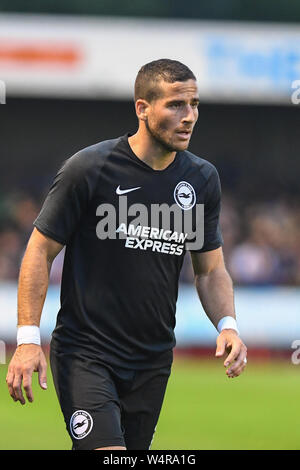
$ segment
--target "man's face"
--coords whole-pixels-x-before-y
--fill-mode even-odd
[[[169,83],[162,80],[159,84],[161,91],[161,96],[151,102],[147,110],[147,114],[146,127],[153,138],[169,151],[181,151],[187,149],[189,144],[193,129],[198,117],[198,111],[199,99],[197,85],[195,80],[191,79],[184,82],[179,82]]]

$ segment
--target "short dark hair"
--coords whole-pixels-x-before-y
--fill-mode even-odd
[[[159,59],[146,64],[142,66],[137,75],[135,82],[134,97],[135,101],[138,99],[144,99],[150,102],[161,97],[160,90],[158,83],[162,80],[169,83],[173,83],[177,81],[182,82],[191,79],[196,80],[195,75],[187,66],[176,60],[166,59]]]

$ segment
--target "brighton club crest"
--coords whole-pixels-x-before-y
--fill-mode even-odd
[[[93,420],[90,414],[87,412],[83,410],[78,410],[72,414],[70,421],[70,429],[72,436],[76,439],[82,439],[88,435],[92,429],[93,425]]]
[[[174,197],[176,204],[184,210],[188,210],[192,208],[195,204],[196,200],[196,197],[194,189],[188,182],[182,181],[177,184],[174,191]]]

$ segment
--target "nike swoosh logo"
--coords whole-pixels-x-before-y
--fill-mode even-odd
[[[121,195],[126,194],[126,193],[142,188],[140,187],[136,187],[134,188],[121,190],[120,187],[120,185],[119,185],[116,190],[116,194]]]

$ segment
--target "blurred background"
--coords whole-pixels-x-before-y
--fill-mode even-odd
[[[21,260],[36,217],[53,178],[64,160],[83,147],[137,130],[133,99],[133,84],[139,68],[146,62],[164,57],[180,60],[191,68],[197,77],[200,94],[199,118],[190,146],[191,151],[213,163],[219,171],[223,193],[221,220],[226,265],[235,285],[235,301],[240,333],[249,350],[249,369],[243,376],[227,383],[222,364],[214,359],[216,332],[203,312],[194,287],[190,255],[186,255],[180,281],[176,330],[177,342],[173,374],[153,447],[159,449],[252,448],[300,448],[295,418],[299,381],[298,356],[294,341],[300,338],[300,160],[299,156],[300,100],[300,3],[295,0],[255,0],[244,2],[235,0],[191,1],[186,5],[176,0],[160,1],[52,0],[36,1],[0,0],[0,91],[6,89],[6,98],[0,106],[0,339],[5,342],[7,358],[15,346],[17,281]],[[24,431],[28,410],[7,402],[9,398],[2,381],[1,394],[10,426],[0,440],[0,448],[70,448],[52,386],[43,408],[47,421],[42,423],[38,404],[32,404],[28,417],[41,431],[15,437],[14,424]],[[54,261],[40,328],[46,350],[59,308],[59,294],[64,251]],[[220,416],[224,421],[232,423],[232,431],[226,432],[217,423]],[[183,436],[174,431],[184,427],[184,421],[191,432]],[[5,377],[7,365],[3,359],[0,369]],[[189,404],[182,403],[182,396],[190,396]],[[204,425],[196,426],[196,412]],[[220,396],[229,404],[225,411]],[[179,401],[182,413],[178,417],[177,409]],[[237,409],[233,418],[230,410]]]

